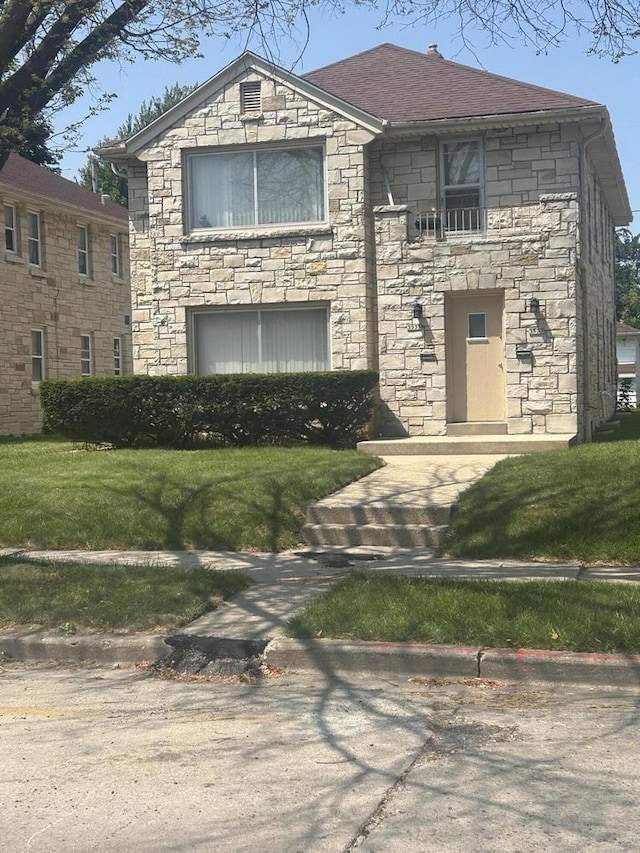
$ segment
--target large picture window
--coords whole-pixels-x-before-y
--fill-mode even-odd
[[[201,374],[226,373],[266,373],[328,370],[329,366],[327,308],[241,310],[196,312],[193,317],[194,349],[197,372]]]
[[[481,213],[483,186],[483,168],[482,145],[480,139],[466,139],[441,142],[441,171],[442,205],[444,211],[445,227],[450,231],[477,231],[483,226]]]
[[[191,229],[225,228],[294,223],[319,222],[324,220],[324,153],[321,147],[300,146],[293,148],[259,149],[237,152],[189,155],[186,160],[189,179],[189,220]]]

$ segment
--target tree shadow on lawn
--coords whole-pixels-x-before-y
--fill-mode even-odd
[[[638,516],[637,507],[631,506],[625,493],[617,496],[593,494],[588,497],[575,494],[575,501],[568,503],[565,486],[552,487],[547,483],[537,485],[524,482],[517,488],[510,482],[507,496],[500,482],[490,478],[475,485],[452,507],[449,542],[444,546],[452,556],[487,557],[521,557],[537,556],[565,560],[625,562],[634,561],[640,556],[640,542],[631,547],[631,537],[635,538],[633,516]]]
[[[178,550],[193,548],[233,551],[250,546],[252,540],[273,552],[280,550],[282,533],[296,524],[294,512],[286,499],[284,486],[275,477],[265,481],[261,494],[262,500],[248,500],[234,488],[238,481],[228,478],[191,484],[158,472],[150,478],[147,474],[145,488],[130,487],[121,491],[123,498],[147,509],[160,524],[157,535],[151,534],[144,547]]]

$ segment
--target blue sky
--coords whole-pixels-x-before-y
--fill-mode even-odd
[[[304,35],[281,41],[273,58],[281,65],[300,74],[386,42],[425,52],[434,41],[445,58],[545,87],[559,90],[606,104],[610,113],[632,207],[636,212],[635,225],[640,222],[640,167],[638,163],[640,113],[635,104],[640,83],[640,56],[628,57],[615,64],[610,60],[587,55],[587,41],[574,36],[558,49],[552,49],[545,55],[537,55],[535,50],[514,39],[511,46],[488,46],[486,37],[473,32],[474,51],[460,44],[453,22],[442,22],[435,26],[405,26],[397,24],[379,28],[380,13],[360,5],[341,17],[316,10],[311,13],[309,41],[300,60]],[[95,70],[101,90],[119,93],[107,110],[87,120],[77,149],[91,148],[102,138],[113,134],[129,113],[136,113],[142,101],[161,94],[166,85],[203,82],[235,58],[246,47],[243,42],[220,38],[203,41],[202,48],[205,58],[189,60],[180,65],[162,61],[139,61],[134,64],[101,63]],[[57,130],[85,115],[90,101],[83,99],[56,116]],[[63,176],[74,179],[87,154],[75,149],[66,153],[61,163]],[[265,54],[258,41],[248,45],[258,53]]]

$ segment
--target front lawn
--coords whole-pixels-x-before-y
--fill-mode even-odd
[[[290,636],[465,645],[498,648],[533,648],[631,654],[640,654],[640,585],[598,582],[552,581],[507,582],[356,574],[339,582],[329,591],[290,620],[287,631]]]
[[[68,633],[84,630],[135,631],[174,630],[216,607],[221,601],[246,588],[250,582],[238,572],[134,566],[92,565],[51,561],[34,561],[5,557],[0,559],[0,630],[26,625],[37,625],[47,628],[59,628]]]
[[[278,551],[298,544],[307,505],[375,469],[381,462],[365,454],[321,448],[252,448],[191,451],[149,450],[85,450],[65,441],[0,441],[0,545],[53,549],[198,549]]]
[[[500,462],[479,481],[462,494],[452,514],[449,537],[445,547],[451,555],[481,558],[507,557],[631,564],[640,562],[640,442],[636,440],[615,440],[576,447],[569,450],[530,454]],[[623,436],[636,434],[640,421],[640,414],[625,416]]]

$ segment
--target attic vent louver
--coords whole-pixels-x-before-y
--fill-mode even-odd
[[[261,111],[261,85],[260,81],[240,83],[241,113],[255,113]]]

